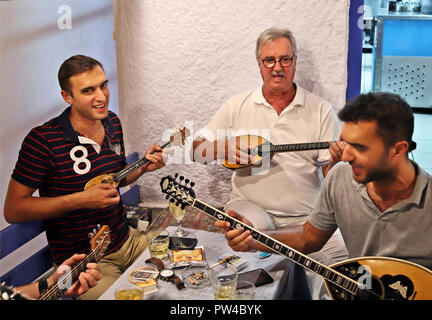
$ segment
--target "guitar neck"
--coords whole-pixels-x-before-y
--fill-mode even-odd
[[[59,279],[56,283],[51,286],[43,293],[39,296],[37,300],[54,300],[61,296],[68,288],[68,284],[71,285],[77,280],[81,272],[85,270],[88,263],[92,262],[96,262],[97,260],[96,258],[97,254],[96,250],[92,250],[85,258],[78,263],[69,271]]]
[[[292,261],[320,275],[329,281],[351,293],[357,295],[359,291],[359,287],[357,282],[352,280],[344,275],[318,262],[299,252],[276,240],[245,224],[223,212],[208,205],[197,199],[194,199],[191,205],[196,208],[204,212],[208,215],[216,219],[229,222],[232,228],[243,227],[245,231],[249,230],[254,239],[271,250],[283,255]]]
[[[271,145],[270,150],[270,152],[283,152],[300,151],[315,150],[322,149],[326,149],[330,146],[328,142],[314,142],[312,143],[307,143],[287,144]]]
[[[143,157],[115,174],[113,177],[114,181],[118,183],[132,173],[150,161],[144,157]],[[172,144],[169,141],[162,146],[160,147],[163,149],[167,147]],[[154,150],[151,154],[155,153],[155,151]]]

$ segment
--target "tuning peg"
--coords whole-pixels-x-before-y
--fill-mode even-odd
[[[195,183],[196,182],[192,182],[190,183],[191,187],[194,187]]]
[[[90,239],[94,237],[96,235],[94,233],[90,232],[88,235],[88,236]]]
[[[187,184],[191,181],[189,179],[185,179],[185,184]]]
[[[181,206],[182,211],[183,210],[185,209],[185,205],[183,203]]]
[[[175,173],[175,179],[177,179],[179,175],[178,173]]]
[[[166,195],[165,199],[166,197],[167,201],[169,199],[169,195]]]
[[[101,225],[99,224],[96,226],[97,230],[100,230],[101,229]]]
[[[180,181],[184,180],[184,176],[181,176],[179,177]]]
[[[172,203],[176,202],[175,201],[175,199],[171,198],[170,201]]]

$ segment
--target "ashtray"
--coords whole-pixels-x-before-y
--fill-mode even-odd
[[[205,268],[199,268],[194,267],[187,269],[183,274],[183,280],[186,285],[191,288],[197,289],[202,288],[204,288],[210,285],[210,271]]]

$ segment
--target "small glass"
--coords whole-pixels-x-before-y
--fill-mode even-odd
[[[115,298],[118,300],[142,300],[143,294],[143,292],[142,288],[132,284],[126,284],[118,287],[115,291]]]
[[[164,230],[162,231],[161,231],[159,235],[149,241],[149,249],[150,257],[155,257],[163,260],[168,258],[168,251],[170,234],[168,231]]]
[[[248,281],[242,280],[237,282],[236,297],[237,300],[254,300],[255,298],[256,288],[254,284]]]
[[[235,300],[236,298],[237,277],[238,277],[236,270],[228,265],[226,267],[222,265],[217,265],[211,269],[211,281],[213,289],[214,297],[215,300]]]

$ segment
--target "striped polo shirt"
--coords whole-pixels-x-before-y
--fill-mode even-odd
[[[126,164],[121,123],[117,115],[110,111],[108,117],[102,121],[105,129],[105,138],[101,146],[82,136],[72,128],[69,118],[70,106],[61,115],[31,130],[24,140],[19,153],[19,157],[12,175],[13,179],[28,187],[38,189],[41,197],[55,197],[83,191],[86,183],[91,179],[99,175],[120,171]],[[125,212],[121,200],[119,204],[102,209],[89,209],[73,211],[55,218],[49,219],[44,221],[47,238],[51,251],[51,257],[55,263],[60,264],[75,253],[86,253],[90,252],[89,233],[98,225],[108,225],[111,230],[111,243],[105,254],[117,251],[128,237],[129,229]]]

